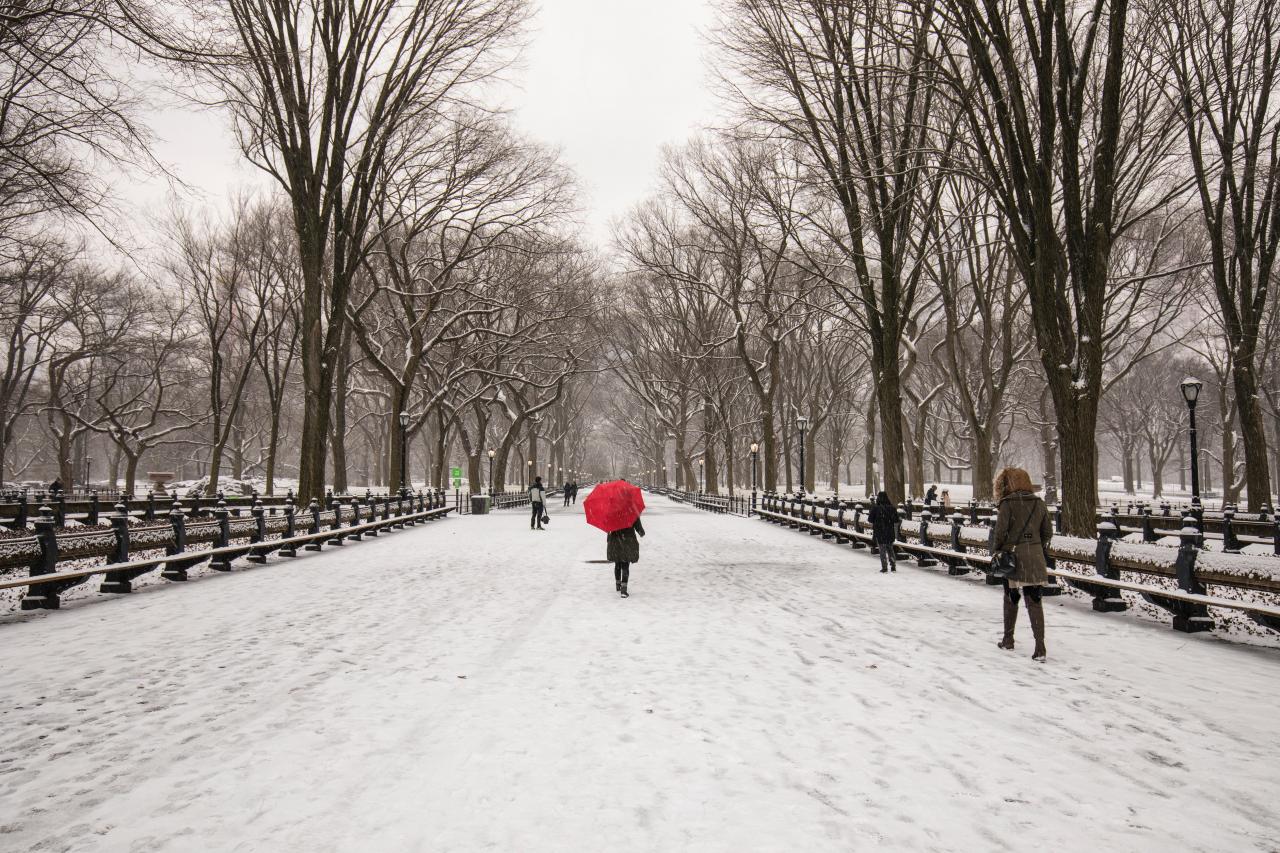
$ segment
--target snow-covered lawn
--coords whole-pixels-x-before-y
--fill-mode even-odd
[[[1015,654],[996,650],[1000,601],[992,589],[909,567],[882,577],[868,557],[753,520],[711,515],[653,497],[629,601],[616,597],[601,534],[556,505],[548,532],[529,533],[523,511],[454,519],[325,553],[115,598],[76,602],[63,612],[5,617],[0,624],[0,849],[124,851],[947,850],[1274,850],[1280,835],[1274,716],[1280,699],[1280,652],[1187,635],[1126,615],[1096,616],[1079,602],[1050,601],[1048,666],[1033,664],[1024,612]]]

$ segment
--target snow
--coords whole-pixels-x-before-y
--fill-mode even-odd
[[[1049,664],[1033,664],[1024,612],[1015,653],[998,652],[999,597],[983,584],[909,567],[882,577],[874,557],[762,522],[705,513],[652,496],[630,600],[618,599],[604,557],[604,534],[585,526],[580,509],[553,506],[549,531],[529,532],[523,511],[451,519],[313,555],[112,598],[75,601],[62,611],[0,618],[6,665],[0,673],[0,849],[157,851],[546,850],[1263,850],[1280,837],[1272,714],[1280,698],[1280,658],[1274,650],[1242,646],[1208,634],[1181,635],[1128,614],[1100,615],[1067,596],[1047,601]]]

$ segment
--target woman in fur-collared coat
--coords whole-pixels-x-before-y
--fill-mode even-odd
[[[1040,587],[1048,582],[1045,550],[1054,533],[1045,502],[1037,496],[1028,472],[1021,468],[1007,467],[1000,471],[993,482],[993,500],[999,505],[991,551],[1011,550],[1016,552],[1018,567],[1011,577],[1004,579],[1003,613],[1004,633],[997,647],[1008,650],[1014,649],[1014,632],[1020,599],[1024,598],[1035,642],[1033,659],[1043,663],[1046,658],[1044,617]]]

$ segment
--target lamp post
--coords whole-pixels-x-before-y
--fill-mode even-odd
[[[703,492],[705,481],[705,457],[699,457],[699,493]]]
[[[758,477],[758,462],[759,444],[754,442],[750,445],[751,455],[751,484],[752,490],[751,509],[755,510],[757,499]]]
[[[489,473],[488,492],[491,497],[493,494],[493,473],[494,459],[497,452],[493,449],[489,449],[487,453],[489,461]]]
[[[799,450],[800,470],[799,494],[804,495],[806,491],[806,475],[805,444],[805,434],[809,420],[807,416],[801,414],[796,419],[800,434],[800,446]]]
[[[533,485],[533,460],[527,460],[526,473],[526,478],[525,486],[526,490]]]
[[[89,490],[93,458],[90,456],[86,456],[85,459],[84,485],[86,492]]]
[[[1197,433],[1195,418],[1195,412],[1198,395],[1203,383],[1194,377],[1187,376],[1180,384],[1180,389],[1188,407],[1189,415],[1190,467],[1193,511],[1199,513],[1201,504],[1199,487]]]
[[[406,493],[407,487],[407,454],[408,450],[407,439],[407,429],[410,417],[407,412],[403,411],[399,415],[399,420],[401,428],[400,439],[400,449],[401,453],[400,468],[400,490],[402,495]]]

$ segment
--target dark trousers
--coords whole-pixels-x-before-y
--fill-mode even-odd
[[[531,530],[536,526],[538,529],[542,529],[541,519],[543,512],[543,503],[532,503],[531,508],[532,512],[531,517]]]
[[[564,506],[570,506],[570,494],[567,490],[564,495]]]
[[[896,565],[893,545],[889,544],[880,544],[877,546],[882,567],[882,570],[896,570]]]
[[[629,577],[629,563],[625,562],[615,562],[615,583],[627,584]]]

